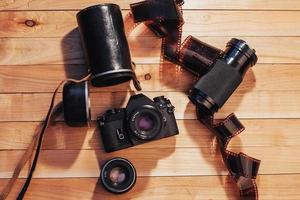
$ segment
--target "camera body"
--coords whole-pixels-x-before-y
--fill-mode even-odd
[[[134,146],[140,144],[176,135],[179,133],[174,113],[174,107],[169,100],[162,96],[157,97],[152,100],[142,94],[141,94],[131,96],[126,108],[108,110],[102,117],[98,117],[97,121],[99,126],[105,151],[107,152],[111,152]]]

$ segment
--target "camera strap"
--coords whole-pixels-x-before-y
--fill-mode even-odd
[[[52,114],[54,110],[56,96],[61,86],[65,83],[69,81],[72,81],[78,83],[88,80],[90,76],[90,74],[80,80],[71,79],[67,79],[60,82],[56,88],[52,96],[51,102],[45,119],[42,126],[38,132],[34,135],[32,140],[30,144],[15,167],[12,177],[10,178],[8,182],[0,193],[0,200],[5,200],[8,195],[13,187],[20,174],[21,171],[24,167],[27,162],[30,161],[30,168],[25,182],[17,198],[17,200],[22,200],[28,188],[32,178],[38,160],[39,154],[41,150],[44,136],[47,128],[50,123]],[[30,158],[34,155],[33,159],[31,162]]]
[[[162,38],[162,46],[161,55],[168,60],[175,64],[191,69],[196,66],[197,70],[191,71],[197,75],[203,75],[210,70],[211,62],[215,60],[215,56],[223,54],[217,49],[212,49],[213,52],[205,52],[206,57],[201,56],[196,52],[205,51],[201,43],[197,42],[191,35],[181,44],[182,30],[182,26],[184,23],[182,10],[183,0],[148,0],[137,3],[131,4],[130,6],[133,18],[135,23],[144,22],[147,27],[158,37]],[[226,149],[231,139],[243,131],[244,127],[234,114],[229,115],[227,118],[218,123],[215,123],[214,116],[208,114],[197,107],[197,113],[199,121],[201,122],[217,136],[223,160],[230,174],[236,183],[240,191],[240,195],[241,199],[258,199],[258,192],[255,180],[257,175],[260,163],[260,160],[255,159],[243,153],[235,153]]]

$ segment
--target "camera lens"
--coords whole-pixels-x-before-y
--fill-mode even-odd
[[[127,160],[123,158],[113,158],[105,163],[102,168],[101,173],[101,181],[106,190],[110,192],[118,194],[126,192],[130,190],[134,185],[136,181],[136,171],[133,165]]]
[[[163,120],[161,114],[155,108],[151,107],[146,107],[139,109],[130,116],[132,116],[130,120],[130,127],[133,133],[138,139],[145,140],[150,140],[154,138],[161,130]]]
[[[141,115],[137,118],[136,122],[136,126],[140,131],[147,132],[151,131],[154,127],[154,122],[155,124],[154,120],[156,120],[152,117],[154,116],[148,115],[145,113]]]
[[[192,102],[200,109],[204,112],[211,114],[215,113],[221,108],[236,89],[240,85],[247,70],[251,67],[255,65],[257,61],[257,57],[255,53],[255,50],[250,48],[245,41],[233,38],[227,43],[226,50],[222,54],[220,58],[216,59],[211,68],[204,76],[200,78],[190,91],[189,97]]]

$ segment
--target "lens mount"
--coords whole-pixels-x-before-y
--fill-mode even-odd
[[[189,91],[189,95],[188,97],[193,104],[196,105],[197,108],[200,109],[206,113],[211,114],[211,115],[218,111],[219,108],[217,104],[208,96],[202,92],[199,89],[195,88],[194,88]]]
[[[136,175],[136,171],[134,167],[131,162],[126,159],[117,157],[112,159],[108,161],[102,166],[100,178],[102,184],[107,191],[117,194],[128,192],[135,184],[137,176]]]
[[[163,118],[161,114],[157,109],[152,106],[148,105],[143,105],[145,106],[140,107],[133,112],[130,116],[129,121],[130,125],[129,125],[131,130],[133,134],[137,139],[144,140],[150,140],[152,139],[160,132],[162,128]]]

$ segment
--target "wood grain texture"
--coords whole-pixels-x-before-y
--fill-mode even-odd
[[[172,137],[172,141],[169,140],[169,147],[164,149],[158,148],[148,149],[145,151],[134,147],[111,153],[106,153],[102,150],[42,150],[40,155],[39,162],[33,177],[39,178],[72,177],[98,177],[100,172],[100,166],[106,160],[116,157],[123,157],[130,160],[133,164],[138,172],[138,176],[185,176],[208,175],[227,175],[228,171],[222,162],[222,159],[218,149],[212,147],[194,148],[175,148],[176,137]],[[259,174],[296,174],[300,169],[300,160],[293,157],[299,152],[300,147],[296,146],[290,147],[246,147],[231,147],[231,151],[239,152],[241,151],[256,158],[263,160],[264,162],[260,167]],[[13,170],[18,160],[24,152],[19,150],[11,151],[0,151],[0,159],[6,163],[0,167],[0,176],[4,178],[8,178],[12,176]],[[20,176],[23,178],[27,175],[28,166],[26,166]]]
[[[276,148],[281,146],[288,147],[298,146],[299,134],[299,119],[266,119],[262,120],[258,119],[245,119],[241,121],[245,125],[246,129],[239,137],[233,139],[228,146],[233,147],[272,147]],[[95,149],[103,149],[102,143],[99,130],[96,126],[96,122],[93,122],[90,128],[86,127],[69,127],[63,122],[56,122],[50,126],[45,137],[43,149],[52,150],[58,149],[62,150]],[[40,122],[0,122],[0,150],[23,150],[27,148]],[[176,143],[174,144],[176,148],[203,147],[211,147],[215,141],[214,135],[196,120],[178,120],[178,125],[180,134],[176,136]],[[148,143],[135,147],[139,149],[168,148],[173,139],[171,138],[165,138],[167,139],[157,141],[154,143]]]
[[[112,195],[104,190],[96,178],[83,178],[77,179],[73,178],[65,179],[33,179],[32,184],[26,196],[27,199],[42,199],[49,200],[56,199],[60,200],[67,199],[72,199],[77,200],[88,199],[119,200],[140,199],[153,200],[151,199],[163,200],[167,199],[178,200],[187,199],[187,200],[210,199],[218,199],[222,200],[225,198],[234,200],[237,199],[237,192],[231,179],[226,176],[197,176],[193,177],[139,177],[137,180],[136,186],[128,193],[121,196],[117,195]],[[272,200],[277,199],[284,200],[291,199],[291,197],[300,195],[298,188],[299,184],[300,175],[260,175],[258,178],[259,194],[260,200]],[[17,193],[17,189],[21,187],[23,180],[19,180],[10,198],[14,199]],[[1,186],[6,181],[2,180],[0,183]],[[212,184],[214,187],[213,191],[211,188]],[[293,182],[289,180],[294,180]]]
[[[184,17],[185,23],[183,29],[183,35],[192,35],[200,37],[211,36],[264,36],[300,36],[300,30],[290,28],[296,24],[299,24],[300,13],[296,11],[270,11],[268,12],[262,11],[196,11],[184,11]],[[67,36],[78,37],[79,33],[72,33],[70,36],[70,31],[77,27],[76,17],[77,11],[52,12],[50,11],[21,11],[19,12],[0,12],[0,37],[62,37]],[[139,27],[130,34],[135,36],[138,35],[149,36],[153,35],[150,31],[146,30],[142,25]],[[131,21],[126,17],[129,11],[124,11],[123,14],[127,28]],[[31,20],[36,24],[30,26],[26,25],[26,21]],[[216,31],[216,27],[218,27],[218,31]]]
[[[300,4],[298,0],[249,0],[238,1],[226,0],[203,1],[193,0],[189,0],[184,4],[184,9],[232,9],[236,9],[240,10],[242,9],[249,10],[247,9],[264,10],[300,10]],[[0,3],[0,7],[5,10],[60,10],[77,9],[81,9],[88,6],[101,3],[113,2],[117,4],[122,8],[129,8],[129,3],[139,2],[134,0],[97,0],[83,0],[77,1],[67,0],[63,1],[57,0],[51,0],[51,4],[46,0],[2,0]]]
[[[54,89],[61,80],[68,78],[74,78],[78,79],[83,77],[87,73],[87,69],[85,65],[22,65],[7,66],[1,66],[0,77],[1,86],[0,91],[2,93],[28,93],[53,92]],[[242,83],[239,87],[239,91],[249,91],[253,92],[262,91],[279,91],[277,90],[291,91],[300,90],[300,84],[294,84],[300,81],[300,64],[256,64],[246,75]],[[144,91],[156,91],[158,87],[162,91],[180,91],[184,92],[189,90],[198,78],[185,70],[175,66],[172,64],[166,64],[162,66],[155,64],[141,64],[134,69]],[[128,88],[128,82],[117,86],[100,88],[90,87],[90,91],[126,91],[134,88],[132,82]],[[171,72],[172,76],[168,76]]]
[[[239,118],[300,118],[300,106],[299,108],[300,95],[298,91],[260,91],[253,93],[249,93],[242,91],[237,91],[216,115],[217,118],[223,118],[233,112],[235,112]],[[3,115],[0,115],[0,121],[42,121],[47,112],[52,95],[51,93],[33,93],[31,94],[0,94],[0,111]],[[92,118],[95,119],[107,110],[111,108],[118,108],[125,107],[130,97],[130,93],[124,92],[99,92],[95,93],[90,93],[91,98]],[[195,112],[195,106],[191,103],[185,93],[177,92],[164,92],[164,96],[171,99],[172,103],[176,108],[175,113],[176,119],[196,119]],[[162,95],[162,92],[144,92],[145,95],[151,98]],[[58,112],[58,115],[57,119],[63,119],[59,115],[62,112]],[[61,95],[58,95],[58,99],[61,99]]]
[[[47,64],[83,64],[85,63],[79,38],[67,38],[63,39],[59,38],[0,38],[0,51],[2,58],[0,61],[0,65],[24,65]],[[259,63],[300,63],[300,57],[299,53],[300,47],[300,37],[240,37],[250,43],[257,51],[259,58]],[[139,64],[152,64],[160,62],[160,54],[161,40],[155,37],[129,37],[128,39],[133,61]],[[225,45],[232,37],[201,37],[201,40],[224,50]]]
[[[62,108],[58,106],[55,118],[47,132],[44,145],[35,175],[25,199],[41,200],[54,199],[144,199],[170,200],[185,199],[237,199],[237,191],[232,181],[226,176],[228,172],[222,162],[214,135],[196,120],[194,106],[189,102],[186,93],[198,79],[188,72],[170,63],[159,65],[161,40],[155,37],[144,25],[140,25],[131,33],[127,32],[133,60],[137,63],[136,72],[145,94],[152,98],[161,95],[168,97],[176,107],[176,116],[180,133],[179,135],[109,154],[104,153],[99,131],[94,120],[90,128],[84,127],[68,127],[63,121]],[[229,147],[232,151],[245,153],[262,160],[261,166],[257,180],[260,199],[299,199],[300,162],[297,156],[300,151],[299,143],[300,115],[300,0],[245,0],[241,1],[223,0],[208,1],[202,0],[187,0],[184,6],[185,24],[183,28],[183,38],[192,35],[223,50],[229,38],[235,37],[243,39],[256,49],[260,62],[247,73],[244,81],[216,117],[220,119],[234,111],[247,129],[242,134],[232,140]],[[0,190],[11,175],[16,163],[27,147],[46,114],[53,91],[59,81],[67,77],[79,79],[87,72],[78,32],[75,15],[80,9],[95,4],[109,2],[105,0],[0,0]],[[131,192],[118,196],[106,192],[98,182],[101,165],[104,161],[115,156],[125,157],[134,163],[138,173],[138,182]],[[90,88],[93,120],[108,108],[125,106],[130,95],[134,93],[132,84],[125,83],[117,86],[102,88]],[[138,2],[134,0],[112,0],[122,8],[124,19],[128,12],[129,3]],[[15,199],[23,181],[23,178],[17,184],[8,199]],[[20,177],[25,177],[28,167],[27,165]],[[25,23],[29,21],[33,23],[32,28]],[[56,103],[61,101],[60,93]],[[129,29],[128,20],[125,27]]]

